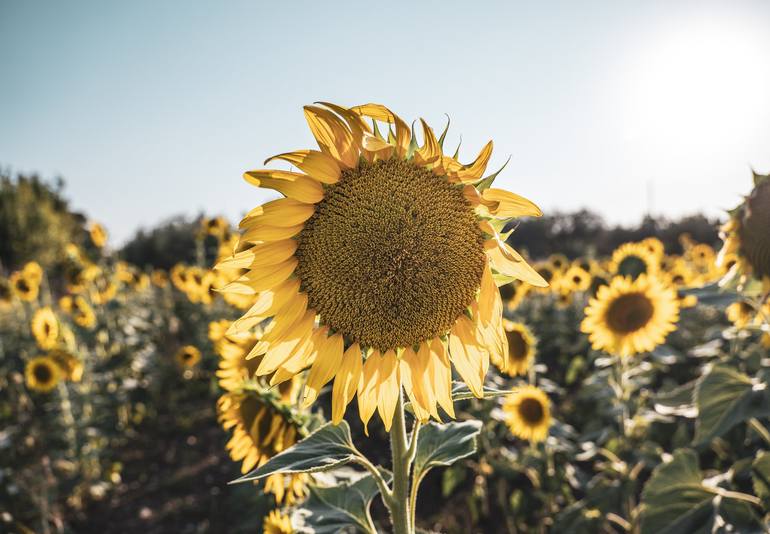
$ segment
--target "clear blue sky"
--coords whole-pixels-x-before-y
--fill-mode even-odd
[[[470,160],[490,137],[496,142],[492,168],[514,156],[498,183],[536,201],[545,211],[590,207],[614,222],[637,222],[650,206],[654,213],[674,216],[701,211],[714,215],[736,203],[750,185],[750,167],[770,172],[770,1],[519,2],[314,2],[72,1],[0,0],[0,164],[16,170],[64,176],[74,206],[106,224],[116,242],[124,241],[138,226],[150,226],[173,214],[218,213],[234,219],[267,197],[241,180],[242,171],[259,167],[267,155],[313,146],[300,107],[321,99],[351,105],[374,101],[388,105],[408,121],[422,116],[439,129],[447,112],[453,120],[453,143],[463,134],[463,160]]]

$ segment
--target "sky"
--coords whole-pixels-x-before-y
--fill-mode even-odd
[[[528,197],[548,212],[589,207],[612,223],[635,224],[646,213],[676,217],[697,212],[718,215],[737,204],[751,186],[751,170],[770,171],[770,1],[734,1],[472,2],[436,1],[374,3],[334,2],[70,1],[0,0],[0,166],[12,171],[64,177],[73,206],[108,227],[114,243],[124,242],[140,227],[148,228],[175,214],[221,214],[233,221],[271,195],[242,181],[243,171],[259,168],[269,155],[315,146],[302,114],[302,106],[323,100],[351,106],[368,102],[384,103],[408,122],[423,117],[439,131],[450,116],[450,146],[462,138],[461,161],[471,161],[490,138],[496,143],[490,170],[512,159],[495,184]]]

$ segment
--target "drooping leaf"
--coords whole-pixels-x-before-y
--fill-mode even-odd
[[[369,510],[372,501],[379,492],[379,488],[370,473],[366,473],[355,480],[341,482],[331,487],[311,486],[308,499],[295,514],[298,523],[297,532],[302,533],[328,534],[361,532],[375,534],[376,531],[372,522]],[[379,469],[387,484],[392,479],[391,475],[387,470]]]
[[[414,465],[415,480],[420,480],[431,468],[439,466],[448,466],[460,459],[469,456],[475,452],[477,447],[476,438],[482,426],[480,421],[455,422],[443,424],[428,423],[420,428]]]
[[[357,454],[353,445],[348,424],[344,420],[338,425],[328,423],[317,430],[301,441],[271,458],[266,463],[233,482],[237,483],[261,479],[276,473],[302,473],[324,471],[349,463]]]
[[[695,399],[698,412],[694,445],[702,445],[719,436],[723,435],[736,425],[754,417],[765,417],[770,415],[770,398],[764,383],[755,383],[747,376],[731,368],[724,366],[715,366],[711,371],[699,379],[695,391]]]
[[[727,523],[732,525],[738,532],[742,528],[756,525],[756,519],[752,511],[746,503],[732,498],[727,498],[720,494],[719,488],[706,486],[703,482],[703,476],[699,468],[697,455],[692,449],[680,449],[675,452],[671,461],[656,467],[642,494],[641,521],[641,534],[711,533],[714,525]]]

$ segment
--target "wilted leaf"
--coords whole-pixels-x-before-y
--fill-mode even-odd
[[[695,391],[695,398],[698,411],[694,444],[700,445],[726,433],[735,425],[754,417],[765,417],[770,415],[770,398],[763,383],[755,383],[746,375],[725,366],[716,366],[710,372],[699,379]]]
[[[350,430],[347,422],[343,420],[338,426],[328,423],[291,447],[274,456],[264,464],[238,479],[234,483],[258,480],[276,473],[301,473],[323,471],[348,463],[357,455],[351,439]]]

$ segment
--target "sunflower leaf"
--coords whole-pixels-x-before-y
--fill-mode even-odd
[[[736,301],[740,296],[737,292],[720,287],[717,283],[704,286],[703,287],[691,288],[680,290],[680,293],[685,296],[694,296],[698,298],[698,303],[708,305],[720,307],[725,307]]]
[[[230,483],[238,483],[262,479],[276,473],[286,474],[325,471],[349,463],[358,455],[352,441],[348,423],[343,420],[338,426],[328,423],[291,447],[274,456],[264,464]]]
[[[430,469],[439,466],[449,466],[458,460],[474,454],[477,448],[476,438],[481,428],[481,421],[454,422],[443,424],[429,423],[419,428],[416,456],[414,462],[415,480],[421,480]]]
[[[658,466],[645,486],[642,495],[641,520],[641,534],[672,534],[684,532],[713,532],[712,528],[717,525],[731,524],[738,530],[757,525],[756,519],[750,507],[744,502],[726,497],[721,488],[705,486],[696,453],[690,449],[680,449],[674,452],[672,461]]]
[[[752,463],[751,471],[754,493],[764,501],[766,508],[770,501],[770,453],[762,450]]]
[[[345,533],[363,532],[374,534],[376,530],[372,524],[369,508],[374,498],[379,492],[377,484],[368,472],[354,480],[338,482],[336,485],[327,487],[319,486],[311,486],[309,497],[299,510],[295,512],[294,516],[297,527],[296,531],[300,533],[331,534],[340,532]],[[391,475],[387,470],[380,468],[380,471],[387,484],[391,479]]]
[[[755,383],[747,376],[726,366],[716,366],[698,380],[695,391],[695,403],[698,409],[694,445],[699,446],[707,443],[711,440],[724,434],[736,425],[754,417],[770,417],[770,396],[764,383]]]

